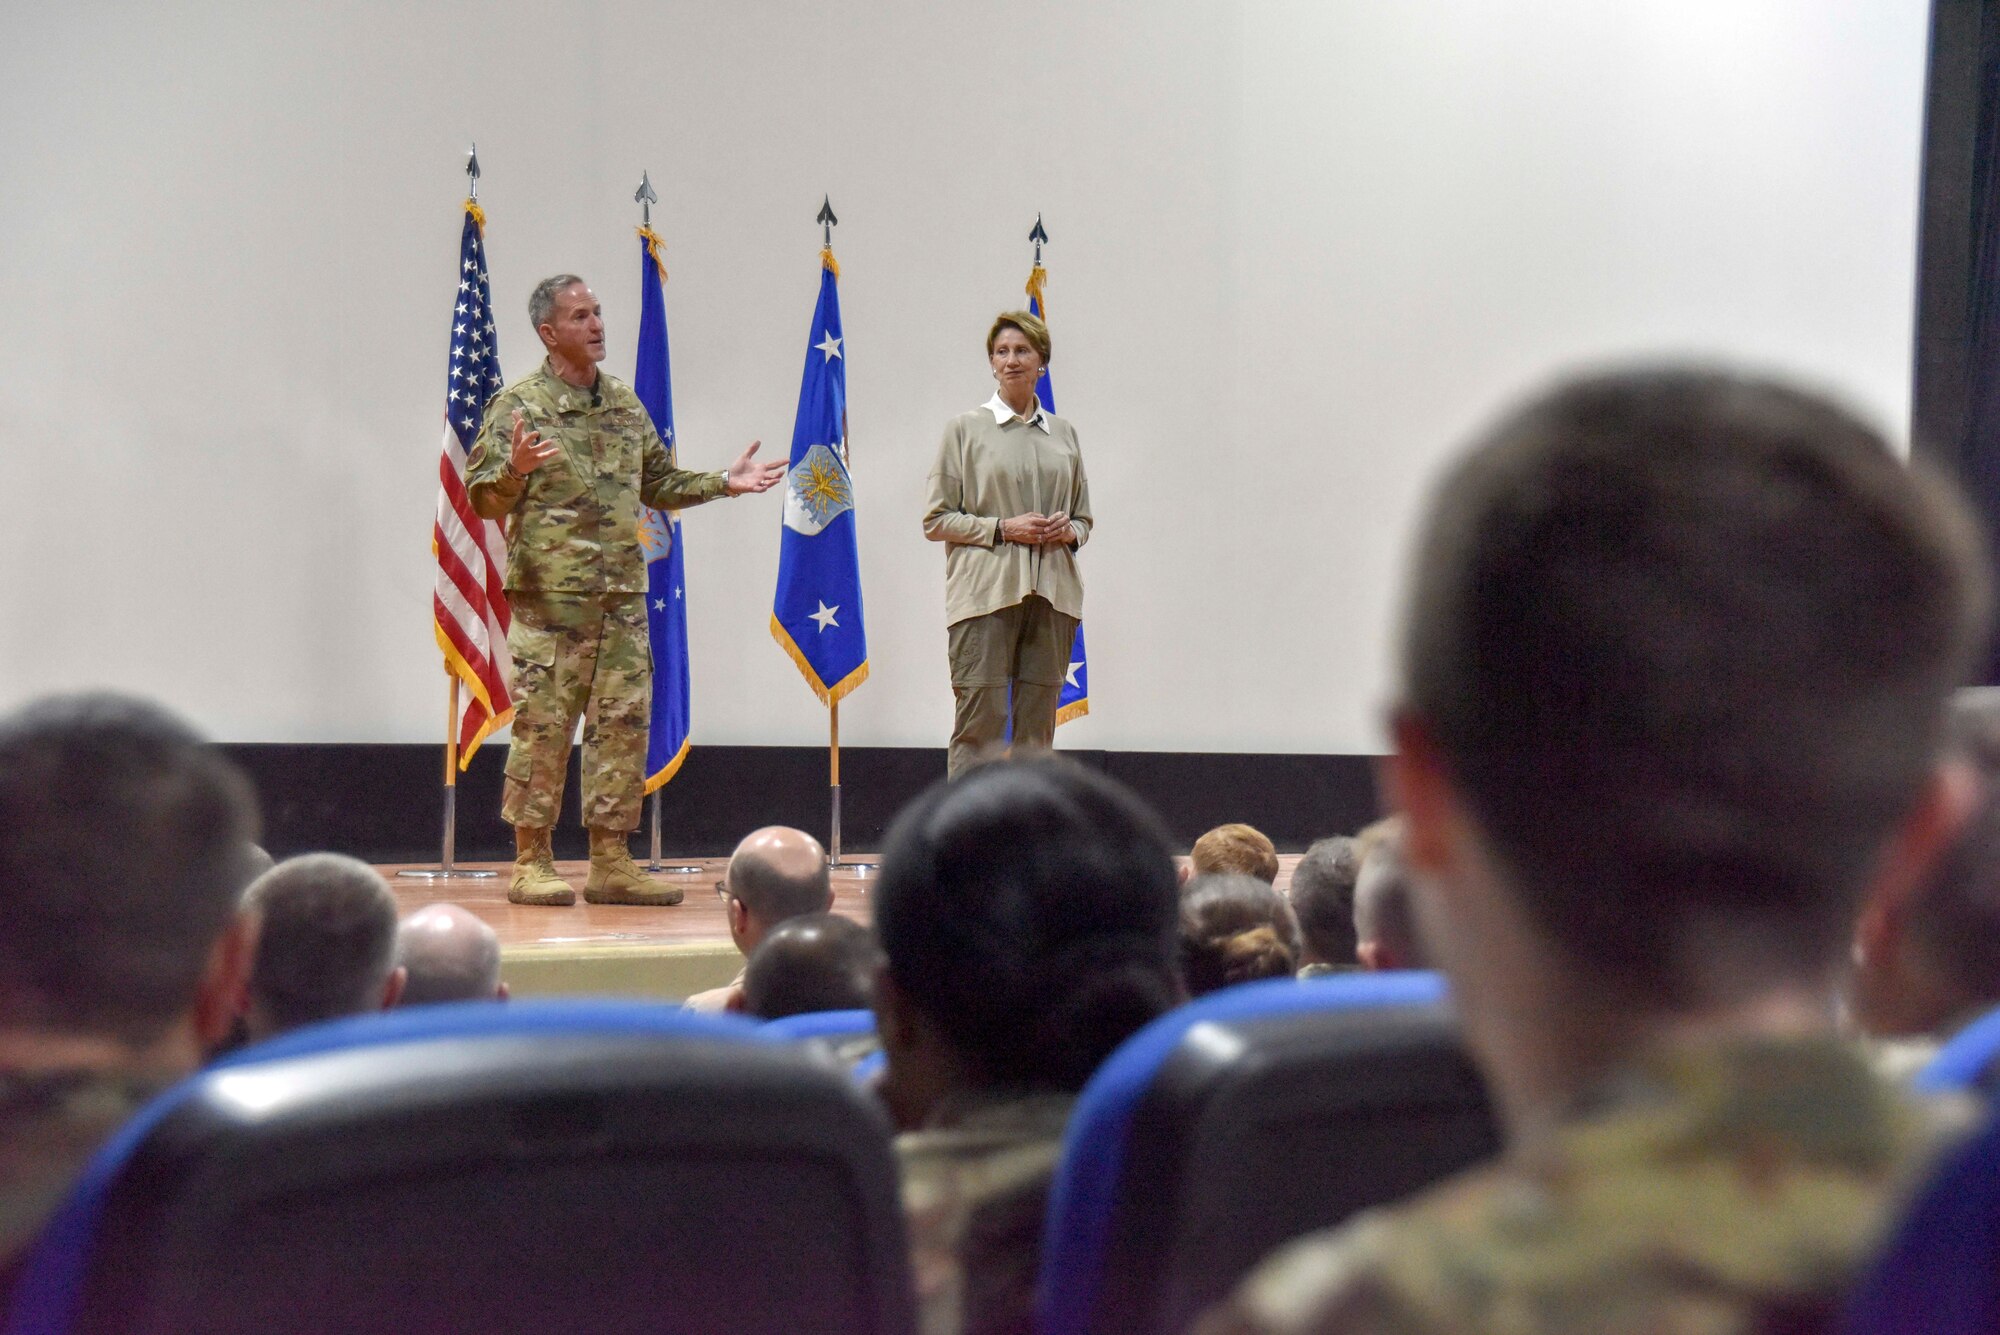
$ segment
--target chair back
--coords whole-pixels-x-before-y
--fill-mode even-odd
[[[1912,1081],[1913,1087],[1924,1093],[1974,1090],[1990,1095],[2000,1091],[1995,1085],[2000,1085],[2000,1008],[1996,1008],[1967,1025],[1945,1044]]]
[[[1053,1191],[1042,1273],[1041,1324],[1044,1335],[1182,1331],[1280,1243],[1343,1220],[1359,1209],[1401,1198],[1498,1150],[1498,1137],[1481,1080],[1462,1051],[1436,974],[1343,974],[1304,982],[1275,980],[1214,992],[1158,1020],[1115,1052],[1079,1098]]]
[[[1880,1256],[1857,1284],[1840,1329],[1844,1335],[1989,1335],[2000,1328],[2000,1116],[1946,1156],[1911,1205]]]
[[[862,1037],[875,1031],[875,1013],[868,1008],[800,1013],[764,1022],[762,1028],[765,1033],[787,1040],[822,1038],[837,1039]]]
[[[100,1155],[23,1270],[10,1330],[20,1332],[351,1332],[675,1332],[824,1330],[902,1335],[914,1324],[894,1157],[885,1118],[826,1053],[765,1038],[750,1022],[633,1003],[472,1003],[336,1022],[248,1049],[165,1093]]]

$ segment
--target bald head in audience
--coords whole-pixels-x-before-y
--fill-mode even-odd
[[[459,905],[445,903],[426,906],[405,917],[397,929],[396,960],[406,976],[399,1006],[474,1000],[506,1000],[508,989],[500,979],[501,958],[498,937],[493,928]]]
[[[250,885],[244,904],[260,918],[260,938],[243,1015],[245,1037],[254,1042],[306,1024],[395,1006],[406,976],[394,960],[397,924],[394,896],[385,879],[365,862],[339,853],[313,853],[282,861]]]
[[[830,911],[833,899],[825,850],[812,835],[790,827],[772,826],[756,830],[742,839],[731,856],[721,888],[731,938],[746,960],[773,927],[793,917]],[[741,973],[730,984],[689,997],[687,1007],[702,1011],[741,1010],[744,978]]]

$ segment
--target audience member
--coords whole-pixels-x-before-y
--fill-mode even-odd
[[[1968,773],[1940,757],[1945,704],[1985,639],[1984,548],[1960,504],[1922,469],[1907,468],[1875,432],[1814,394],[1722,372],[1652,369],[1574,380],[1503,420],[1441,487],[1421,537],[1407,609],[1386,787],[1402,814],[1424,940],[1448,975],[1468,1043],[1487,1076],[1510,1141],[1501,1160],[1340,1229],[1289,1245],[1255,1271],[1208,1330],[1582,1331],[1817,1330],[1933,1148],[1941,1128],[1830,1032],[1829,997],[1864,893],[1899,894],[1944,846],[1972,798]]]
[[[922,1326],[927,1335],[964,1331],[1029,1331],[1047,1190],[1073,1097],[1107,1055],[1132,1033],[1180,1000],[1175,968],[1176,875],[1167,839],[1157,821],[1128,791],[1104,777],[1053,759],[987,764],[927,790],[900,815],[890,833],[876,895],[876,927],[886,960],[874,987],[878,1028],[887,1062],[880,1092],[906,1133],[898,1138]]]
[[[1929,876],[1911,884],[1907,896],[1879,895],[1863,908],[1856,931],[1851,999],[1855,1021],[1871,1036],[1888,1041],[1882,1051],[1888,1069],[1913,1072],[1963,1025],[2000,1003],[2000,690],[1962,691],[1952,710],[1954,741],[1980,772],[1984,787],[1972,818]]]
[[[507,1000],[508,986],[500,980],[501,953],[497,934],[491,926],[457,904],[441,903],[422,907],[404,918],[397,928],[395,960],[406,976],[398,1005],[403,1006],[474,1000]]]
[[[1182,972],[1189,995],[1197,997],[1223,987],[1255,980],[1289,976],[1297,972],[1300,947],[1299,928],[1291,906],[1273,886],[1256,876],[1211,872],[1193,878],[1182,891],[1179,918],[1179,950]]]
[[[39,699],[0,719],[0,989],[0,1310],[21,1254],[91,1154],[149,1096],[193,1069],[227,1033],[253,959],[256,922],[236,909],[251,864],[245,847],[257,834],[255,801],[243,776],[178,720],[152,705],[111,694]]]
[[[1198,838],[1193,846],[1187,868],[1181,878],[1183,882],[1197,876],[1228,873],[1252,876],[1269,883],[1275,883],[1280,867],[1274,843],[1261,832],[1248,824],[1231,823],[1215,827]]]
[[[1364,841],[1365,849],[1357,877],[1353,922],[1357,940],[1357,955],[1363,967],[1373,971],[1429,968],[1417,934],[1412,907],[1412,884],[1402,853],[1401,818],[1391,817],[1371,828],[1375,836]]]
[[[791,827],[774,826],[757,829],[740,841],[732,855],[719,890],[725,904],[731,938],[746,960],[772,928],[789,918],[831,911],[833,900],[827,859],[822,845],[811,835]],[[690,996],[684,1006],[704,1013],[743,1010],[745,973],[741,970],[729,984]]]
[[[1356,840],[1343,835],[1315,840],[1294,868],[1288,887],[1288,898],[1298,924],[1301,942],[1299,976],[1303,978],[1354,970],[1357,966],[1354,901],[1359,865]]]
[[[881,964],[881,951],[869,929],[848,918],[829,913],[794,916],[771,929],[750,956],[744,972],[743,1011],[764,1020],[820,1011],[860,1009],[871,1006],[873,979]]]
[[[340,853],[311,853],[282,861],[252,884],[243,902],[260,920],[260,935],[243,1012],[243,1036],[252,1043],[309,1023],[394,1007],[400,996],[406,975],[394,962],[397,928],[396,904],[388,883],[369,864]]]

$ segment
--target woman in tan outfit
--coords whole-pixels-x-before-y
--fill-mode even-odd
[[[1046,325],[1027,312],[1007,312],[996,318],[986,340],[997,391],[991,400],[947,423],[930,479],[924,529],[927,538],[947,544],[946,601],[950,667],[956,705],[948,762],[953,777],[1006,734],[1011,715],[1013,744],[1027,749],[1050,746],[1068,655],[1082,611],[1082,583],[1075,556],[1093,529],[1088,488],[1075,429],[1040,405],[1035,388],[1051,353]]]

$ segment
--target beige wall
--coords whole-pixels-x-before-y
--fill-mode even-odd
[[[443,686],[428,626],[430,522],[465,143],[480,141],[504,370],[521,375],[538,355],[521,306],[534,279],[567,267],[594,279],[611,323],[611,369],[629,376],[637,319],[633,187],[645,167],[661,190],[683,456],[715,465],[753,436],[786,449],[807,332],[822,192],[837,206],[872,679],[842,710],[847,741],[941,745],[948,727],[939,555],[918,534],[922,481],[943,419],[989,394],[979,341],[993,311],[1017,301],[1035,211],[1047,214],[1058,398],[1084,440],[1101,524],[1086,560],[1097,713],[1061,734],[1074,747],[1245,750],[1372,750],[1395,572],[1419,494],[1453,437],[1549,364],[1611,349],[1716,348],[1826,373],[1898,426],[1907,394],[1925,7],[1910,0],[1542,0],[1034,3],[1012,5],[595,2],[78,4],[11,12],[0,70],[0,700],[88,681],[154,690],[229,740],[430,740],[439,734]],[[770,497],[721,504],[689,520],[697,743],[819,743],[825,716],[766,633],[780,512]]]

